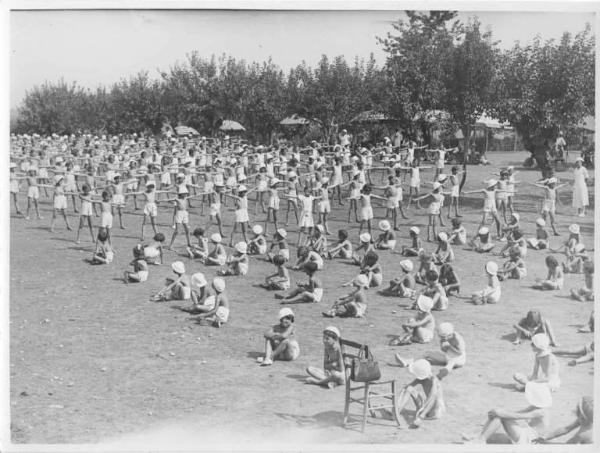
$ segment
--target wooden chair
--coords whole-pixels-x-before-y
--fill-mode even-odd
[[[355,383],[357,382],[350,380],[352,363],[352,359],[357,358],[359,350],[363,345],[350,340],[340,339],[340,343],[342,347],[342,353],[346,375],[345,390],[345,401],[343,423],[344,428],[349,424],[350,412],[350,405],[354,403],[362,405],[362,410],[359,416],[362,417],[362,433],[365,430],[368,416],[375,417],[375,410],[387,409],[390,410],[397,424],[400,425],[400,415],[397,406],[397,384],[396,380],[391,380]],[[384,387],[384,393],[379,393],[374,391],[372,387]],[[353,396],[357,392],[361,392],[362,396]],[[352,352],[347,351],[352,348]]]

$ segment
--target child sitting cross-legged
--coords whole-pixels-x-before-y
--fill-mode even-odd
[[[267,276],[264,283],[260,284],[260,286],[266,289],[271,290],[286,290],[290,289],[290,278],[288,269],[285,266],[286,260],[282,255],[277,255],[272,259],[273,263],[277,268],[277,273]]]
[[[398,296],[399,297],[414,297],[415,293],[415,286],[416,282],[412,273],[413,267],[412,261],[405,259],[400,262],[399,265],[403,273],[400,277],[390,281],[389,287],[382,291],[382,294]]]
[[[274,360],[291,361],[297,359],[300,353],[299,345],[294,336],[295,331],[294,324],[295,316],[293,312],[290,308],[285,307],[280,309],[279,314],[279,324],[274,325],[264,334],[265,342],[265,350],[264,357],[258,357],[257,361],[262,366],[267,366],[272,365]]]
[[[337,316],[342,317],[363,317],[367,308],[367,300],[365,291],[369,284],[368,277],[363,274],[359,274],[353,281],[354,291],[347,295],[339,298],[334,304],[331,309],[322,313],[326,317],[333,317]]]
[[[405,345],[413,343],[428,343],[433,339],[435,326],[435,320],[431,312],[434,302],[430,297],[420,295],[417,299],[416,303],[417,309],[417,315],[406,322],[402,323],[402,327],[404,334],[391,340],[389,344],[392,346]]]
[[[281,303],[284,304],[307,303],[320,302],[323,296],[323,286],[320,280],[315,275],[318,269],[316,262],[309,262],[304,265],[303,269],[310,279],[307,284],[298,283],[296,288],[283,295],[279,294],[275,294],[275,298],[279,299],[283,299]]]
[[[348,234],[347,230],[338,230],[338,243],[333,247],[328,250],[327,255],[328,258],[331,259],[338,257],[338,256],[345,259],[350,259],[352,256],[352,243],[348,238]]]
[[[144,250],[142,244],[138,244],[134,247],[133,252],[134,260],[130,264],[130,266],[133,266],[133,272],[129,271],[124,272],[123,276],[125,283],[134,282],[145,282],[148,277],[148,265],[144,258]]]
[[[516,245],[510,248],[509,254],[510,258],[503,264],[502,269],[498,271],[498,279],[502,281],[508,278],[513,279],[524,279],[527,275],[527,271],[526,267],[525,262],[522,257],[522,252],[521,248]]]
[[[309,376],[305,382],[309,384],[319,385],[331,389],[338,385],[345,384],[346,375],[342,350],[340,343],[340,330],[332,325],[324,329],[323,334],[324,353],[323,368],[319,368],[312,366],[307,367],[306,371]]]
[[[522,338],[529,339],[538,334],[542,333],[548,335],[551,346],[557,346],[551,324],[541,314],[539,310],[531,310],[527,312],[526,317],[522,318],[517,324],[513,326],[516,332],[516,337],[512,344],[520,344]]]

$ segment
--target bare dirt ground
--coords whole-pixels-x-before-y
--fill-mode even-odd
[[[513,372],[531,372],[534,357],[528,342],[512,345],[512,325],[535,306],[553,323],[561,347],[576,347],[591,341],[591,334],[576,333],[586,323],[593,305],[570,300],[568,291],[583,284],[583,275],[567,274],[565,288],[549,294],[530,289],[535,277],[545,277],[545,251],[530,251],[527,257],[529,276],[523,281],[504,281],[501,304],[475,307],[464,299],[452,298],[447,312],[435,312],[437,322],[450,321],[465,338],[468,346],[468,364],[443,381],[448,413],[443,419],[425,423],[418,429],[398,428],[390,421],[375,419],[363,435],[357,427],[341,428],[344,388],[329,390],[303,384],[305,366],[322,364],[322,328],[333,323],[340,328],[344,337],[370,344],[385,374],[407,384],[411,379],[407,370],[391,366],[395,351],[414,357],[438,347],[437,336],[431,344],[396,347],[387,346],[390,337],[399,333],[399,322],[413,313],[403,310],[409,300],[381,296],[371,289],[367,316],[363,319],[323,319],[321,311],[346,290],[339,285],[356,274],[357,268],[339,260],[326,262],[326,271],[320,273],[325,286],[325,300],[317,305],[294,305],[301,355],[297,361],[260,368],[254,361],[263,349],[262,332],[276,321],[279,305],[271,292],[255,287],[274,267],[264,261],[252,259],[248,276],[226,278],[233,312],[229,324],[221,329],[197,325],[167,303],[150,303],[148,298],[171,273],[169,265],[151,266],[148,283],[125,285],[120,278],[131,258],[131,248],[138,242],[141,211],[134,211],[125,218],[127,230],[113,229],[113,241],[118,252],[114,262],[107,266],[91,266],[83,261],[94,250],[91,242],[74,245],[74,232],[67,232],[59,222],[59,232],[50,233],[51,202],[43,201],[43,221],[29,221],[13,216],[11,220],[10,293],[10,393],[12,442],[17,443],[107,443],[126,445],[143,444],[157,448],[174,444],[206,447],[218,443],[288,443],[452,443],[460,441],[460,432],[478,432],[490,407],[523,408],[524,396],[511,388]],[[565,358],[560,358],[563,386],[554,396],[553,425],[568,420],[579,397],[593,392],[593,363],[569,367]],[[484,287],[483,264],[490,257],[456,248],[457,266],[462,282],[462,295]],[[492,167],[470,167],[466,190],[476,188],[500,166],[520,165],[528,153],[491,153]],[[564,190],[558,220],[563,241],[570,223],[579,222],[587,246],[593,245],[593,210],[583,220],[573,216],[569,189]],[[516,200],[526,234],[533,234],[541,192],[523,184]],[[464,223],[471,236],[480,220],[481,198],[466,200]],[[409,225],[427,225],[426,211],[412,208],[400,231],[399,246],[407,242]],[[397,276],[400,255],[382,252],[385,283]],[[168,252],[164,261],[184,260],[190,274],[199,270],[211,279],[217,270]],[[331,231],[348,226],[356,240],[358,225],[346,225],[346,211],[335,203]],[[160,230],[170,237],[170,208],[160,214]],[[531,182],[539,178],[539,171],[519,169],[518,180]],[[233,212],[225,208],[225,230],[230,231]],[[192,227],[205,223],[197,213],[191,216]],[[291,271],[293,282],[307,279],[302,273]],[[289,226],[291,240],[295,242],[297,226]],[[561,179],[573,179],[569,171],[558,173]],[[184,240],[179,238],[175,248],[183,253]],[[375,209],[376,218],[385,215],[384,207]],[[430,169],[422,179],[431,180]]]

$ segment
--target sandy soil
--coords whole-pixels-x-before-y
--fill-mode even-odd
[[[13,443],[110,443],[170,446],[176,438],[181,446],[247,442],[258,443],[452,443],[460,441],[460,432],[477,433],[491,407],[524,407],[524,396],[512,389],[511,376],[516,371],[530,373],[534,359],[528,341],[518,346],[512,345],[512,325],[531,308],[538,307],[553,324],[562,347],[575,347],[591,341],[591,334],[577,333],[577,328],[586,323],[593,305],[569,299],[568,289],[582,285],[583,275],[567,275],[565,289],[547,294],[530,289],[535,278],[545,276],[544,252],[530,251],[527,259],[529,275],[524,281],[505,281],[501,304],[475,307],[463,299],[451,298],[449,311],[435,314],[437,322],[451,321],[468,342],[468,365],[443,381],[448,411],[443,419],[426,423],[419,429],[397,428],[390,420],[374,419],[363,435],[357,427],[341,428],[344,388],[327,390],[303,384],[305,366],[322,363],[321,329],[333,322],[321,316],[321,311],[346,290],[339,285],[354,276],[358,269],[342,261],[327,262],[321,277],[325,285],[325,299],[318,305],[294,305],[301,355],[298,361],[260,368],[254,361],[263,349],[262,331],[275,322],[279,306],[272,293],[253,286],[273,270],[270,264],[253,258],[248,276],[226,279],[232,305],[231,322],[221,330],[189,322],[186,314],[172,309],[168,303],[148,303],[148,296],[159,288],[170,273],[169,265],[151,267],[148,283],[126,286],[120,278],[131,257],[131,249],[138,240],[141,210],[126,216],[127,230],[114,229],[114,243],[118,252],[112,265],[92,267],[84,262],[94,248],[89,241],[76,246],[73,231],[49,232],[50,203],[43,201],[43,221],[28,221],[14,216],[11,220],[10,374],[11,428]],[[405,347],[386,346],[390,337],[399,332],[399,321],[412,313],[404,310],[408,300],[381,296],[370,290],[367,316],[363,319],[334,319],[344,337],[370,344],[385,374],[404,384],[412,379],[406,370],[391,365],[395,351],[414,357],[438,347],[437,337],[431,344]],[[568,420],[579,397],[592,393],[593,364],[567,367],[568,359],[560,358],[563,386],[555,396],[552,410],[553,424]],[[464,295],[484,287],[483,265],[488,257],[458,248],[455,252]],[[520,164],[528,153],[495,153],[490,156],[495,167],[471,167],[466,189],[474,189],[500,165]],[[526,232],[532,235],[541,192],[524,185],[516,203]],[[568,188],[563,194],[558,220],[563,236],[569,223],[580,222],[585,244],[592,245],[593,215],[578,220],[573,214]],[[480,219],[481,198],[467,200],[464,223],[471,235]],[[409,225],[427,225],[426,212],[412,209],[400,232],[399,244],[407,243]],[[398,274],[399,255],[380,253],[386,283]],[[183,258],[190,273],[201,270],[210,279],[217,270]],[[345,226],[346,214],[334,204],[332,231]],[[535,181],[540,173],[521,169],[518,180]],[[170,235],[168,210],[162,210],[160,230]],[[226,231],[230,231],[233,211],[226,209]],[[175,253],[168,253],[166,263],[182,258]],[[305,276],[292,270],[293,281],[305,280]],[[193,227],[206,221],[192,214]],[[356,238],[358,225],[350,225],[351,237]],[[290,226],[292,242],[296,237],[297,226]],[[384,215],[385,208],[375,209],[376,218]],[[183,252],[183,239],[177,240],[176,249]],[[571,174],[566,171],[558,176],[569,180]]]

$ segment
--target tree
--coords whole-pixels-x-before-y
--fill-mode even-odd
[[[573,126],[582,120],[585,116],[594,114],[595,78],[594,70],[595,58],[594,38],[588,24],[585,29],[574,37],[568,33],[564,33],[560,41],[549,40],[544,42],[538,37],[528,47],[517,44],[501,56],[497,76],[497,91],[498,101],[495,112],[500,119],[509,121],[521,136],[526,149],[534,154],[545,178],[551,170],[545,154],[556,138],[559,130]]]

